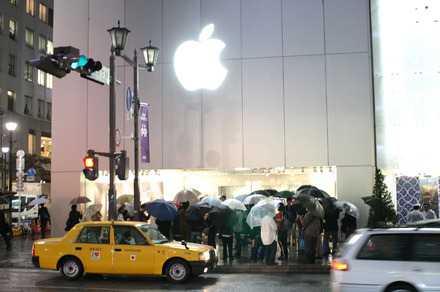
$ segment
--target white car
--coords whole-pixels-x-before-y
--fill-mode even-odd
[[[431,221],[422,224],[396,228],[382,228],[360,229],[348,239],[331,264],[331,291],[336,292],[348,291],[353,292],[379,291],[383,292],[400,291],[440,291],[440,220]]]

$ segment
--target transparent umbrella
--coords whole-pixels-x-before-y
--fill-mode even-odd
[[[228,199],[222,202],[222,204],[229,206],[231,209],[238,210],[246,211],[247,209],[245,205],[240,201],[236,199]]]
[[[253,195],[250,195],[243,200],[243,204],[248,205],[252,205],[256,204],[261,201],[264,200],[268,200],[266,196],[257,194]]]
[[[360,215],[357,206],[356,207],[353,203],[346,201],[338,201],[339,206],[344,210],[344,212],[358,219],[359,219]]]
[[[251,227],[251,229],[257,226],[261,226],[261,222],[262,218],[268,215],[272,217],[276,216],[276,210],[275,206],[279,203],[277,201],[273,200],[269,200],[265,199],[267,200],[262,200],[252,207],[246,219],[247,224]]]
[[[184,189],[177,193],[173,200],[174,202],[179,203],[190,201],[197,198],[201,193],[197,190],[191,188],[189,189]]]

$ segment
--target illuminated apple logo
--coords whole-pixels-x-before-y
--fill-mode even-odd
[[[189,91],[193,91],[202,88],[210,90],[214,90],[218,88],[226,77],[227,71],[220,63],[220,54],[226,45],[223,42],[217,39],[210,39],[211,36],[214,30],[214,24],[209,24],[200,32],[199,41],[186,41],[177,48],[174,58],[174,66],[177,77],[183,87]]]

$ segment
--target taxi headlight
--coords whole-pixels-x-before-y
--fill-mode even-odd
[[[207,252],[201,253],[199,255],[199,260],[202,261],[206,261],[210,260],[210,256],[209,251],[205,251]]]

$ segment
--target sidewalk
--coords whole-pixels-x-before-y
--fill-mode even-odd
[[[260,262],[252,262],[250,259],[250,246],[242,247],[242,256],[231,261],[226,261],[221,260],[222,249],[222,245],[218,245],[219,255],[219,260],[218,265],[213,272],[218,273],[329,273],[330,269],[329,263],[322,259],[317,259],[316,264],[312,265],[298,264],[298,257],[294,247],[291,248],[288,260],[277,261],[279,265],[267,266]],[[28,237],[24,238],[20,236],[11,239],[11,249],[7,250],[3,238],[0,238],[0,268],[33,268],[31,255],[33,242],[41,237],[36,233],[33,238]]]

